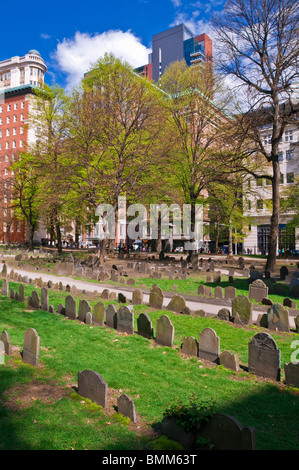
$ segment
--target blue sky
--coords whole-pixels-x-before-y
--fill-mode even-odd
[[[134,66],[142,65],[147,62],[147,55],[150,51],[152,35],[163,31],[176,24],[185,23],[195,34],[204,33],[209,34],[209,21],[212,11],[221,11],[225,0],[196,1],[170,0],[135,0],[127,1],[91,0],[87,1],[51,0],[51,2],[40,2],[30,3],[17,0],[12,4],[6,1],[1,6],[1,51],[0,60],[4,60],[13,56],[22,56],[31,49],[36,49],[40,52],[48,67],[46,78],[48,84],[56,83],[69,90],[78,83],[80,78],[93,62],[105,52],[114,51],[115,55],[129,62]]]

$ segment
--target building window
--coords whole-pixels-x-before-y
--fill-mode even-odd
[[[21,103],[21,109],[24,109],[25,107],[25,103],[23,100]]]
[[[278,161],[281,162],[283,161],[283,152],[282,151],[278,153]]]
[[[17,123],[17,115],[14,115],[14,119],[13,117],[15,123],[16,121]]]
[[[21,121],[24,121],[24,114],[21,114]]]
[[[24,133],[24,129],[22,125],[20,128],[20,134],[23,134]]]
[[[294,154],[293,149],[289,149],[291,150],[287,150],[286,153],[286,160],[289,161],[294,159]]]
[[[287,173],[286,176],[287,183],[294,183],[294,174],[292,171],[291,173]]]
[[[257,200],[257,209],[263,209],[263,200],[259,199],[261,200]]]
[[[6,132],[6,136],[10,136],[10,129],[7,129]]]
[[[263,179],[262,178],[258,178],[257,181],[257,186],[263,186]]]
[[[9,103],[7,106],[7,111],[10,111],[11,110],[11,106]]]
[[[285,134],[285,140],[286,142],[290,142],[293,141],[293,130],[288,130],[290,131],[286,131]]]
[[[3,105],[1,105],[0,108],[0,113],[3,113]]]
[[[1,119],[0,117],[0,125],[2,125],[3,121],[2,117]]]
[[[7,122],[9,125],[10,121],[10,116],[7,116]]]
[[[18,104],[16,103],[14,103],[14,110],[17,110],[18,106]]]
[[[16,148],[16,141],[14,139],[13,144],[13,148]]]
[[[6,142],[6,149],[9,149],[9,142]]]
[[[13,135],[16,135],[17,133],[16,127],[14,127],[13,130]]]
[[[272,138],[272,136],[270,135],[266,135],[264,138],[264,145],[266,145],[271,144]]]
[[[23,147],[23,140],[21,138],[20,143],[20,147]]]
[[[7,153],[5,156],[5,162],[9,162],[9,157]]]

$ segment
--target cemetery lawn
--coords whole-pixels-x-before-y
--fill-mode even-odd
[[[40,310],[36,311],[28,310],[25,304],[0,295],[0,334],[4,330],[8,331],[13,348],[13,353],[0,368],[0,450],[126,450],[159,449],[163,440],[164,450],[179,449],[178,445],[166,439],[161,440],[156,432],[166,407],[178,398],[185,402],[196,392],[204,401],[215,399],[216,411],[234,416],[245,426],[250,426],[256,429],[257,450],[299,450],[298,422],[299,390],[284,385],[283,365],[291,361],[291,355],[294,351],[293,341],[299,340],[299,336],[296,332],[278,334],[270,332],[281,352],[282,379],[279,383],[257,377],[247,372],[248,358],[248,344],[256,333],[263,330],[255,326],[241,327],[214,318],[175,314],[169,311],[156,311],[146,306],[134,306],[136,331],[138,314],[145,312],[149,314],[155,331],[157,319],[163,314],[167,314],[175,327],[174,348],[158,346],[153,340],[148,340],[136,334],[129,336],[106,327],[96,327]],[[238,355],[242,371],[235,372],[180,353],[180,346],[185,335],[197,337],[205,327],[212,327],[220,338],[220,351],[228,350]],[[108,407],[106,410],[77,395],[77,372],[90,369],[100,374],[108,385]],[[35,367],[22,362],[20,354],[23,348],[24,332],[30,328],[35,328],[40,338],[39,366]],[[113,406],[121,393],[126,393],[133,399],[138,417],[137,424],[128,424],[128,420],[118,414]],[[67,292],[49,290],[49,305],[56,307],[63,302]],[[25,291],[26,298],[30,295],[34,287],[26,285]],[[88,297],[91,307],[100,299]],[[17,291],[19,284],[10,281],[10,287]],[[106,305],[118,302],[100,300]]]

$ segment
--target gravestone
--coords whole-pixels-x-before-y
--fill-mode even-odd
[[[98,326],[104,326],[105,312],[105,307],[103,303],[99,302],[94,306],[93,311],[92,320],[95,325]]]
[[[277,304],[274,304],[268,309],[267,314],[267,327],[268,329],[281,331],[288,332],[290,331],[289,314],[288,310],[285,308],[280,304],[276,303]]]
[[[118,413],[120,413],[124,416],[130,418],[131,421],[135,423],[136,422],[136,418],[135,407],[133,400],[127,395],[126,394],[122,394],[117,400],[117,409]]]
[[[8,296],[9,288],[9,283],[7,279],[5,277],[2,281],[2,291],[1,289],[2,295],[7,296]]]
[[[142,289],[136,288],[138,289],[134,289],[132,296],[132,303],[135,305],[141,305],[143,302],[143,294],[141,290]]]
[[[80,299],[79,303],[78,316],[78,320],[82,322],[85,322],[86,318],[86,314],[87,312],[91,312],[91,307],[89,303],[86,299]]]
[[[72,295],[67,295],[65,299],[65,316],[71,319],[76,319],[77,317],[76,302]]]
[[[38,366],[39,361],[39,357],[40,339],[35,329],[31,328],[25,332],[24,337],[24,343],[22,355],[22,358],[25,363],[28,363],[33,365]]]
[[[106,299],[110,298],[109,297],[109,291],[108,289],[104,289],[101,294],[101,298]]]
[[[252,322],[252,305],[248,297],[247,297],[243,295],[238,295],[232,302],[232,317],[233,321],[235,321],[237,316],[242,324],[251,324]]]
[[[48,289],[44,287],[42,287],[41,290],[41,309],[47,311],[48,311],[49,306],[48,293]]]
[[[198,287],[198,295],[204,295],[205,293],[205,286],[202,284],[201,283]]]
[[[208,286],[205,286],[204,291],[205,298],[206,297],[212,297],[212,288]]]
[[[213,282],[216,283],[220,283],[221,281],[221,273],[219,272],[215,272],[213,276]]]
[[[116,327],[117,331],[122,332],[129,334],[133,334],[134,332],[134,314],[129,308],[125,306],[121,306],[117,312],[117,323]]]
[[[163,303],[164,297],[162,291],[158,286],[154,286],[151,291],[150,293],[149,300],[149,306],[152,308],[158,309],[162,309],[163,307]]]
[[[199,335],[199,339],[198,344],[199,346],[198,357],[208,360],[212,362],[218,362],[219,358],[220,350],[220,339],[212,328],[205,328]]]
[[[64,315],[65,315],[65,306],[64,308],[63,304],[59,304],[57,307],[57,313]]]
[[[4,346],[4,353],[7,355],[12,355],[12,347],[10,338],[8,332],[5,330],[4,330],[1,335],[0,340],[3,342]]]
[[[263,299],[268,297],[268,288],[262,280],[258,279],[249,285],[249,296],[250,300],[251,298],[258,302],[262,302]]]
[[[18,299],[20,302],[24,302],[25,300],[25,289],[23,284],[20,284],[19,288],[19,292]]]
[[[174,295],[169,303],[166,308],[168,310],[173,311],[177,313],[183,313],[185,306],[186,308],[185,299],[179,295]]]
[[[221,300],[223,299],[223,290],[221,286],[216,286],[214,292],[214,297]]]
[[[37,292],[38,291],[32,291],[30,304],[33,309],[38,310],[40,307],[40,301],[39,296]]]
[[[219,319],[227,321],[231,321],[231,314],[229,309],[227,308],[221,308],[218,312],[217,316]]]
[[[286,277],[289,273],[288,268],[285,266],[281,266],[280,271],[280,278],[281,280],[285,280]]]
[[[287,364],[284,364],[285,380],[287,385],[293,386],[297,388],[299,388],[299,362],[291,362]]]
[[[253,338],[249,344],[248,355],[248,368],[249,372],[260,376],[269,378],[278,381],[280,380],[280,351],[277,347],[276,343],[272,337],[272,336],[267,333],[257,333]]]
[[[183,353],[187,355],[190,355],[198,357],[198,344],[197,340],[193,337],[189,336],[190,337],[184,337],[181,347],[182,354]]]
[[[234,300],[236,297],[236,288],[232,286],[227,286],[226,288],[225,286],[225,291],[224,296],[225,300]]]
[[[292,308],[296,308],[296,301],[292,300],[289,298],[285,298],[283,301],[283,306],[285,307]]]
[[[104,408],[108,407],[107,406],[107,402],[108,388],[107,384],[99,374],[91,370],[78,371],[78,394],[83,397],[87,398],[96,403]]]
[[[109,327],[116,329],[117,325],[117,312],[116,308],[113,304],[109,304],[106,310],[106,325]]]
[[[137,319],[137,328],[138,334],[139,334],[144,337],[149,339],[153,338],[153,329],[151,320],[148,314],[146,313],[141,313]]]
[[[92,323],[93,316],[92,316],[91,312],[87,312],[85,318],[85,323],[89,325],[93,324]]]
[[[239,365],[238,361],[237,356],[236,354],[233,354],[228,351],[224,351],[220,354],[219,359],[219,364],[228,369],[230,369],[236,372],[239,371]]]
[[[122,293],[118,293],[118,301],[121,303],[127,303],[127,301],[126,296]]]
[[[174,327],[172,323],[167,315],[163,315],[157,320],[156,327],[156,342],[162,345],[171,347],[173,346],[174,334]]]
[[[131,286],[135,285],[135,280],[133,278],[129,278],[126,283],[127,285]]]

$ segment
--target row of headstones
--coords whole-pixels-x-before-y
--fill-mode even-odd
[[[78,394],[95,402],[106,409],[107,406],[107,401],[108,387],[100,375],[90,370],[86,370],[78,373]],[[24,338],[23,349],[21,353],[23,362],[36,366],[40,365],[39,363],[40,338],[35,329],[31,328],[25,331]],[[118,412],[136,422],[135,404],[126,394],[122,394],[117,400]],[[0,336],[0,356],[5,355],[9,356],[12,355],[12,344],[8,333],[5,329]]]

